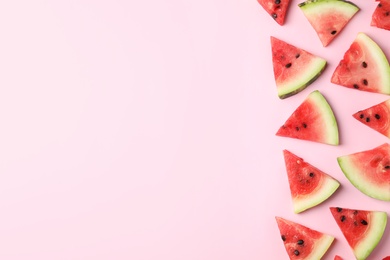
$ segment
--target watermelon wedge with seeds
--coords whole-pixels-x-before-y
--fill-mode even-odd
[[[390,30],[390,1],[381,1],[377,6],[372,15],[371,24],[371,26],[387,30]]]
[[[380,103],[365,109],[359,111],[353,114],[353,117],[365,125],[389,138],[390,138],[390,99],[387,100]]]
[[[376,211],[360,210],[336,207],[331,207],[330,210],[335,220],[357,259],[362,260],[366,259],[372,252],[380,241],[384,233],[387,222],[387,216],[386,212]]]
[[[315,260],[321,259],[326,252],[334,241],[334,237],[331,236],[297,223],[280,217],[276,217],[276,219],[280,233],[280,235],[287,253],[290,259]]]
[[[339,145],[339,139],[338,126],[332,109],[322,94],[317,89],[309,94],[307,98],[301,103],[286,121],[279,129],[276,134],[277,136],[286,137],[310,141],[333,145]]]
[[[324,47],[328,46],[340,33],[347,24],[352,18],[359,10],[359,7],[352,3],[352,2],[340,0],[308,0],[303,2],[298,5],[309,22],[312,25]]]
[[[258,2],[263,8],[279,25],[283,25],[285,22],[286,15],[289,8],[290,2],[290,0],[258,0]]]
[[[386,143],[369,150],[366,150],[351,154],[338,157],[337,160],[341,169],[349,181],[360,191],[368,196],[379,200],[390,201],[390,144]]]
[[[300,48],[294,46],[274,37],[271,37],[272,57],[274,75],[277,88],[277,91],[279,98],[283,99],[298,93],[304,89],[318,78],[326,67],[327,61]]]
[[[388,61],[380,46],[364,33],[358,33],[358,34],[351,46],[345,53],[343,58],[339,63],[334,72],[331,78],[331,82],[345,87],[365,91],[386,94],[390,94],[390,67]]]
[[[284,150],[284,159],[293,203],[294,213],[299,213],[320,204],[327,199],[337,190],[340,185],[338,181],[319,169],[308,163],[301,158],[287,150]]]

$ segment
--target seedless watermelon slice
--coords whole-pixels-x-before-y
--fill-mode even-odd
[[[390,68],[389,63],[385,55],[381,49],[373,40],[363,33],[358,33],[356,38],[344,55],[343,59],[339,63],[332,76],[331,81],[332,83],[351,88],[370,92],[386,94],[390,94]]]
[[[304,50],[287,43],[274,37],[271,37],[272,57],[274,73],[278,96],[283,99],[298,93],[304,89],[319,77],[326,66],[326,60],[316,56]]]
[[[339,141],[338,126],[331,107],[321,93],[317,90],[315,90],[308,95],[308,96],[279,129],[276,134],[278,136],[288,137],[333,145],[338,145]]]
[[[383,235],[387,222],[387,216],[386,212],[376,211],[370,211],[351,209],[336,207],[331,207],[330,210],[336,222],[354,253],[355,257],[359,260],[363,260],[367,258],[375,248],[381,239]]]
[[[283,25],[285,22],[286,15],[289,7],[290,1],[291,0],[258,0],[259,3],[264,9],[279,25]]]
[[[366,195],[379,200],[390,201],[390,144],[385,143],[372,149],[359,152],[352,154],[342,156],[337,158],[340,167],[347,178],[356,188]]]
[[[352,18],[360,9],[354,4],[350,2],[341,0],[308,0],[298,5],[303,12],[305,16],[314,29],[318,35],[324,47],[334,40],[337,36]]]
[[[340,185],[338,181],[312,165],[306,162],[301,158],[287,150],[284,150],[284,157],[290,189],[292,199],[293,203],[294,213],[299,213],[315,206],[321,203],[330,197],[337,189]]]
[[[390,1],[386,1],[382,0],[377,6],[372,16],[371,25],[372,26],[383,29],[388,30],[390,30]]]
[[[283,240],[285,248],[290,259],[315,260],[321,259],[321,258],[327,251],[330,246],[334,240],[334,237],[331,236],[312,229],[302,225],[285,219],[280,217],[276,217],[276,219],[282,240]]]
[[[382,134],[390,138],[390,99],[387,100],[373,106],[357,112],[353,114],[353,117],[362,123]]]

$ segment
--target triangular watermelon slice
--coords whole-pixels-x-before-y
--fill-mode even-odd
[[[342,156],[337,158],[340,167],[347,178],[356,188],[366,195],[379,200],[390,201],[390,144],[385,143],[372,149]]]
[[[258,2],[264,9],[279,25],[283,25],[285,22],[286,15],[289,8],[290,2],[290,0],[258,0]]]
[[[299,213],[315,206],[321,203],[327,199],[337,190],[340,185],[338,181],[312,165],[306,162],[301,158],[287,150],[284,150],[284,157],[290,189],[292,199],[293,203],[294,213]]]
[[[353,117],[365,125],[390,138],[390,99],[387,100],[380,103],[365,109],[359,111],[353,114]]]
[[[373,40],[363,33],[358,33],[356,38],[344,55],[343,59],[339,63],[332,76],[331,82],[348,88],[377,93],[390,94],[390,68],[388,60],[382,50]]]
[[[388,30],[390,30],[390,1],[381,1],[377,6],[372,16],[371,25],[372,26],[383,29]]]
[[[359,260],[363,260],[367,258],[375,248],[381,239],[383,235],[387,222],[387,212],[350,209],[337,207],[331,207],[330,210],[336,222],[354,253],[355,257]]]
[[[288,137],[333,145],[338,145],[339,141],[338,126],[331,107],[321,93],[317,90],[315,90],[308,95],[308,96],[279,129],[276,134],[278,136]]]
[[[334,237],[312,229],[305,226],[280,217],[276,217],[277,224],[280,231],[280,235],[285,247],[287,253],[290,259],[301,259],[310,260],[308,259],[316,260],[320,259],[327,251],[334,240]]]
[[[334,40],[337,36],[352,18],[360,9],[354,4],[350,2],[341,0],[308,0],[303,2],[298,5],[303,12],[305,16],[314,29],[318,35],[324,47]]]
[[[272,57],[274,73],[278,96],[282,99],[298,93],[304,89],[319,77],[326,66],[326,60],[316,56],[302,49],[296,47],[281,40],[271,36]]]

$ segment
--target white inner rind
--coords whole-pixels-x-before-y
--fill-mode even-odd
[[[378,71],[377,69],[378,74],[380,77],[380,82],[379,86],[383,86],[380,90],[381,93],[386,94],[390,94],[390,66],[388,61],[385,55],[380,47],[370,38],[365,34],[363,33],[359,33],[355,40],[359,45],[364,46],[365,49],[369,51],[368,55],[374,60],[377,65]]]
[[[313,247],[316,250],[313,250],[311,254],[306,257],[305,260],[317,260],[322,258],[322,257],[327,251],[331,245],[334,240],[334,237],[330,236],[331,235],[324,234],[322,238],[317,241]]]
[[[386,201],[390,201],[390,193],[389,184],[380,186],[376,184],[370,182],[370,178],[366,178],[366,173],[355,167],[348,154],[347,156],[342,156],[337,158],[340,167],[345,175],[352,184],[359,190],[365,194],[373,198]]]
[[[358,260],[363,260],[367,258],[375,248],[381,239],[383,235],[387,222],[387,216],[386,212],[374,212],[370,214],[370,219],[368,220],[370,224],[369,230],[367,230],[365,238],[360,241],[356,246],[354,250],[353,250],[355,255]]]
[[[328,198],[335,192],[340,185],[339,182],[332,178],[328,176],[327,176],[323,178],[323,181],[320,186],[312,193],[308,195],[300,197],[293,198],[293,203],[294,213],[299,213],[307,209],[315,206],[326,200]]]
[[[333,112],[330,106],[326,100],[321,93],[317,90],[313,91],[310,95],[310,99],[318,105],[318,108],[321,115],[325,123],[325,128],[326,126],[325,132],[327,133],[325,142],[332,145],[338,145],[339,143],[339,139],[338,126]]]
[[[278,86],[278,95],[281,96],[291,93],[302,88],[306,86],[315,78],[322,72],[325,67],[327,62],[323,59],[319,57],[314,57],[309,64],[305,64],[305,68],[301,69],[299,75],[296,75],[289,80]]]

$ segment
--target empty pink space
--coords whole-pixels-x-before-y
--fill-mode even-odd
[[[330,83],[332,73],[358,32],[364,32],[377,42],[390,58],[389,31],[370,26],[371,15],[377,5],[374,1],[354,0],[361,10],[329,46],[323,47],[318,37],[298,7],[300,1],[292,0],[284,26],[278,25],[255,0],[144,1],[104,0],[34,1],[3,1],[0,10],[0,84],[1,88],[0,103],[0,260],[51,260],[55,259],[128,260],[231,260],[288,259],[274,216],[279,216],[331,235],[337,238],[323,259],[333,259],[336,254],[346,259],[353,259],[353,254],[333,219],[328,207],[334,206],[390,212],[390,203],[367,197],[350,184],[337,164],[337,156],[372,148],[390,140],[386,137],[368,128],[352,117],[354,112],[385,100],[388,96],[349,89]],[[278,98],[273,73],[270,40],[271,35],[328,60],[327,67],[316,81],[298,94],[283,100]],[[297,106],[314,90],[319,90],[329,102],[339,123],[340,145],[334,146],[276,136],[276,132]],[[294,214],[283,157],[283,149],[288,149],[338,180],[342,186],[328,201],[301,214]],[[381,259],[390,254],[390,227],[369,259]]]

